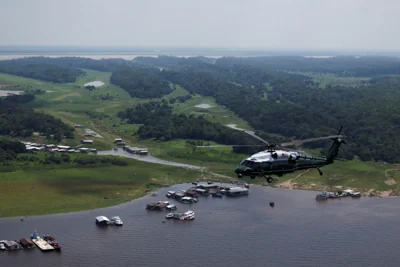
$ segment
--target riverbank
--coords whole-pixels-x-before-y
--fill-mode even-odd
[[[114,165],[104,162],[84,166],[75,164],[71,158],[71,163],[65,164],[54,164],[30,166],[26,166],[16,170],[1,168],[0,177],[0,217],[29,216],[87,210],[117,205],[145,195],[153,190],[158,189],[166,185],[171,185],[199,180],[215,179],[220,180],[230,180],[226,176],[217,176],[204,170],[199,170],[156,164],[126,159],[119,159],[126,162],[126,166]]]

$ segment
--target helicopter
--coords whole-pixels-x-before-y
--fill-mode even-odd
[[[332,164],[336,160],[344,160],[336,158],[339,152],[339,149],[341,145],[346,143],[340,134],[343,128],[342,125],[337,135],[295,141],[278,145],[270,144],[256,135],[250,134],[266,144],[267,149],[242,160],[238,166],[234,170],[238,177],[238,178],[249,177],[254,180],[257,177],[264,177],[268,183],[272,183],[275,180],[271,177],[274,175],[280,177],[286,174],[301,170],[316,168],[319,172],[320,175],[324,175],[320,169],[321,167]],[[301,151],[284,148],[285,146],[302,143],[324,140],[325,139],[331,139],[333,142],[325,158],[321,157],[314,157],[308,156]],[[217,146],[197,146],[200,147],[219,147]],[[240,145],[244,147],[249,145]]]

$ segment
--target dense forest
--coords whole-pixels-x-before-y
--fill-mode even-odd
[[[29,58],[25,58],[21,59],[9,60],[4,60],[0,61],[0,72],[30,78],[51,82],[58,83],[71,83],[76,81],[79,76],[85,75],[85,72],[79,69],[70,67],[65,67],[55,64],[38,62],[37,60]]]
[[[132,97],[143,98],[158,98],[163,96],[172,92],[173,90],[167,81],[162,80],[157,74],[151,74],[155,72],[144,68],[143,69],[135,68],[126,68],[113,72],[109,82],[119,86],[129,93]],[[154,71],[159,72],[158,69]]]
[[[4,163],[5,162],[11,160],[13,160],[17,158],[17,154],[26,152],[26,148],[25,145],[20,142],[16,141],[12,141],[3,139],[0,139],[0,162]]]
[[[38,132],[41,134],[59,141],[64,138],[74,138],[74,129],[64,123],[60,120],[46,114],[36,112],[31,108],[26,106],[26,104],[34,100],[34,94],[25,94],[23,95],[14,95],[4,98],[0,98],[0,135],[6,135],[14,137],[26,137],[31,136],[34,132]]]

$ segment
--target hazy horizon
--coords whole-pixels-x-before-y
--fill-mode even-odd
[[[284,0],[277,1],[263,0],[195,1],[174,0],[164,1],[151,0],[147,1],[113,0],[114,1],[72,0],[67,1],[57,0],[52,1],[46,0],[2,0],[0,4],[2,12],[0,23],[7,26],[1,29],[0,47],[103,47],[191,48],[204,49],[262,50],[279,51],[326,51],[389,52],[399,51],[400,38],[397,34],[399,1],[389,0],[382,2],[367,0],[339,0],[335,1],[323,0],[300,0],[296,1]]]

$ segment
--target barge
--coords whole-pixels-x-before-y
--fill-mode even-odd
[[[31,239],[33,243],[43,251],[53,251],[55,248],[52,246],[46,241],[40,237],[36,231],[31,235]]]

